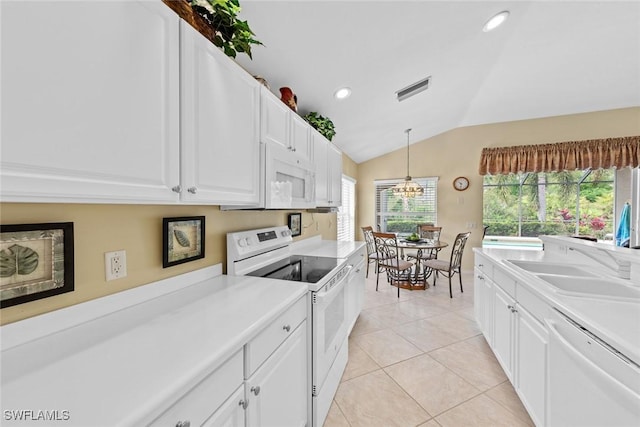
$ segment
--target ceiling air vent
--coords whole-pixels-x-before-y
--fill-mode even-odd
[[[430,83],[431,76],[429,76],[400,90],[396,92],[397,100],[402,101],[410,97],[427,89]]]

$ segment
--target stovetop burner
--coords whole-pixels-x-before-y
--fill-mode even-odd
[[[304,282],[309,283],[317,283],[325,276],[331,272],[339,263],[336,258],[293,255],[246,274],[252,276]]]

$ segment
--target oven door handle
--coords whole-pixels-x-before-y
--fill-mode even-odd
[[[350,275],[349,272],[342,277],[339,282],[334,285],[331,289],[323,292],[318,292],[314,300],[314,304],[323,304],[326,302],[330,301],[338,294],[342,291]],[[350,265],[344,268],[351,270],[354,266]]]

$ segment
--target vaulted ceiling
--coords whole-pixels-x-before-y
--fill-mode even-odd
[[[405,129],[412,128],[411,143],[417,142],[458,127],[620,108],[640,106],[640,1],[313,1],[309,0],[287,1],[241,0],[241,19],[247,20],[264,46],[253,47],[253,60],[239,54],[237,61],[252,74],[264,77],[278,97],[280,87],[289,86],[297,95],[300,115],[313,110],[333,120],[337,132],[333,142],[355,161],[359,163],[406,146]],[[429,76],[432,82],[427,90],[403,101],[396,100],[396,91]],[[483,32],[482,27],[489,18],[502,10],[510,11],[509,19],[493,32]],[[333,93],[343,85],[352,88],[352,96],[343,100],[334,99]]]

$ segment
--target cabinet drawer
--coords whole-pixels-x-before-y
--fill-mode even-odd
[[[243,382],[243,366],[242,351],[239,351],[221,366],[205,378],[152,423],[151,426],[163,426],[172,427],[181,422],[189,421],[192,426],[201,426]]]
[[[490,278],[488,279],[493,279],[493,263],[488,260],[487,258],[477,254],[475,254],[475,266],[484,276]]]
[[[301,298],[278,318],[268,326],[255,338],[245,345],[245,378],[248,378],[278,347],[289,335],[293,333],[297,326],[305,320],[307,316],[307,296]]]
[[[495,268],[493,272],[493,279],[494,283],[500,287],[511,297],[515,299],[516,291],[516,280],[507,274],[499,268]]]
[[[538,322],[543,323],[545,317],[548,317],[547,313],[550,307],[546,302],[535,294],[525,286],[520,285],[517,290],[517,298],[518,304],[526,309]]]

